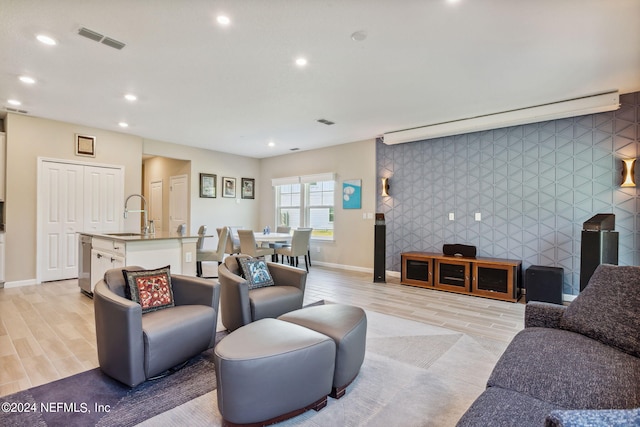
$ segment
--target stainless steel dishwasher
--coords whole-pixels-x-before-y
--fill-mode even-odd
[[[91,261],[92,241],[92,237],[88,235],[80,234],[78,241],[79,241],[78,262],[78,284],[82,293],[90,297],[93,297],[90,280],[91,272]]]

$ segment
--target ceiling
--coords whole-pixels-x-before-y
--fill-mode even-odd
[[[23,110],[35,116],[131,134],[146,138],[259,158],[374,138],[387,132],[570,99],[616,89],[623,94],[640,90],[640,0],[342,0],[181,0],[0,0],[0,106]],[[77,35],[82,26],[127,44],[121,51]],[[46,46],[35,39],[41,32],[58,40],[55,46]],[[38,80],[29,86],[17,79],[25,74]],[[220,13],[232,20],[226,27],[216,23]],[[293,61],[303,55],[309,63],[298,68]],[[139,97],[134,103],[123,99],[128,92]],[[9,106],[8,99],[20,100],[21,106]],[[317,122],[318,118],[336,122],[332,126]],[[129,123],[128,129],[118,127],[119,122]]]

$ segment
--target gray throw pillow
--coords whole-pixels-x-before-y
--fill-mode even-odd
[[[640,267],[628,266],[600,265],[596,270],[585,288],[567,308],[560,321],[560,328],[578,333],[619,349],[640,358]]]
[[[249,289],[255,289],[274,285],[274,282],[271,276],[265,261],[260,259],[254,258],[239,257],[237,258],[243,278],[247,280]]]

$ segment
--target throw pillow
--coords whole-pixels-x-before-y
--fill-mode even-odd
[[[634,266],[618,266],[602,264],[598,267],[584,289],[567,308],[560,321],[560,328],[581,334],[611,346],[617,347],[623,351],[640,358],[640,267]]]
[[[254,258],[240,257],[237,258],[243,278],[247,280],[249,289],[255,289],[274,285],[274,282],[271,276],[265,261],[260,259]]]
[[[133,271],[123,270],[123,272],[129,295],[131,300],[140,304],[142,308],[142,314],[169,307],[175,306],[172,289],[170,271],[170,267],[167,266],[159,269]]]

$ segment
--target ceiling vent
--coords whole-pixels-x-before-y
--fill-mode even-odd
[[[5,110],[9,112],[16,113],[24,114],[28,114],[28,111],[20,109],[13,108],[11,107],[5,106]]]
[[[323,119],[321,119],[316,120],[320,123],[327,125],[332,125],[336,123],[329,120]]]
[[[89,29],[85,27],[83,27],[78,30],[78,35],[79,35],[94,41],[99,42],[107,46],[120,50],[126,46],[125,44],[112,38],[103,35],[99,33]]]

